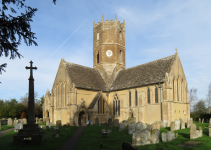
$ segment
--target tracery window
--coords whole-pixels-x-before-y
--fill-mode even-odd
[[[119,98],[117,94],[115,94],[113,102],[113,115],[120,115],[120,102]]]

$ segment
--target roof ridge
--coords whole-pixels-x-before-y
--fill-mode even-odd
[[[77,64],[69,62],[65,62],[68,63],[70,63],[68,64],[79,66],[87,68],[94,69],[94,68],[89,67]]]
[[[134,69],[132,68],[138,67],[142,65],[144,65],[157,61],[163,59],[167,59],[165,58],[176,56],[174,55],[176,54],[172,55],[162,58],[152,61],[142,64],[135,66],[125,69],[125,70],[130,69]]]

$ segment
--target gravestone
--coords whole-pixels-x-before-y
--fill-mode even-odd
[[[127,142],[123,142],[122,145],[122,150],[137,150],[137,148],[135,148],[130,144],[132,143]]]
[[[135,130],[135,122],[130,122],[128,126],[128,134],[133,134],[133,133]]]
[[[137,122],[135,128],[135,130],[140,130],[141,131],[147,128],[146,124],[144,124],[141,122]]]
[[[159,121],[160,125],[160,128],[164,128],[164,122],[163,121]]]
[[[142,145],[151,144],[159,143],[159,139],[160,131],[158,129],[154,129],[151,131],[147,129],[145,129],[141,131],[140,130],[136,130],[133,134],[132,139],[132,146],[138,146]]]
[[[209,127],[211,127],[211,119],[210,117],[209,123]]]
[[[56,127],[60,128],[61,126],[61,120],[57,120],[56,123]]]
[[[45,139],[45,133],[42,132],[42,129],[38,128],[38,124],[35,124],[35,110],[34,93],[34,81],[32,71],[32,69],[37,69],[36,67],[32,67],[32,62],[33,64],[32,60],[30,63],[31,63],[30,67],[26,67],[26,69],[30,69],[29,85],[28,102],[28,120],[27,124],[24,124],[22,130],[21,128],[16,136],[15,134],[13,138],[14,144],[26,144],[26,141],[22,139],[24,139],[29,137],[33,140],[27,141],[31,143],[29,144],[42,143]]]
[[[175,130],[180,130],[180,121],[179,120],[175,120]]]
[[[167,139],[168,141],[172,141],[172,140],[176,139],[176,136],[174,132],[172,131],[167,131]]]
[[[25,118],[22,119],[23,122],[21,123],[26,124],[27,123],[27,119]]]
[[[15,118],[14,122],[14,126],[18,124],[18,120]]]
[[[51,128],[53,124],[51,123],[49,123],[49,127]]]
[[[182,119],[180,125],[181,123],[181,129],[185,129],[185,121],[183,120]]]
[[[204,117],[202,120],[202,123],[204,123]]]
[[[90,120],[90,125],[94,125],[94,121],[92,120]]]
[[[8,123],[7,124],[8,120],[4,119],[1,120],[1,125],[7,125]]]
[[[191,124],[191,118],[188,118],[187,123],[187,128],[190,128]]]
[[[162,142],[167,142],[168,141],[167,136],[168,135],[164,132],[161,134]]]
[[[128,126],[130,122],[135,122],[136,118],[134,117],[130,118],[128,118],[127,122],[127,126]]]
[[[163,120],[163,122],[164,128],[168,126],[168,121],[167,120]]]
[[[22,123],[22,119],[18,119],[18,123]]]
[[[15,125],[14,130],[14,132],[17,132],[21,129],[23,129],[23,124],[21,123],[17,123],[19,124]]]
[[[49,118],[46,118],[46,126],[49,126]]]
[[[198,123],[201,123],[201,119],[200,117]]]
[[[6,125],[11,126],[13,125],[12,119],[10,118],[8,118],[8,124]]]
[[[160,122],[156,122],[156,129],[160,130]]]
[[[127,120],[123,120],[122,123],[126,124],[124,125],[127,126]]]
[[[38,122],[38,117],[36,117],[36,125]]]
[[[151,127],[152,125],[152,130],[155,129],[157,129],[157,124],[156,123],[152,123]]]
[[[112,127],[112,119],[110,117],[108,120],[108,126],[111,127]]]
[[[99,123],[99,119],[97,118],[95,118],[95,125],[98,125]]]
[[[170,131],[174,131],[175,129],[175,122],[171,122],[170,127]]]
[[[190,128],[190,139],[194,139],[197,138],[196,131],[196,125],[194,124],[192,124]]]
[[[125,124],[123,123],[122,122],[119,126],[119,131],[125,131]]]
[[[147,129],[151,131],[152,129],[152,125],[148,125],[147,128]]]
[[[103,129],[102,128],[101,133],[104,133],[105,131],[105,129]]]
[[[114,126],[119,126],[119,119],[115,119],[114,122]]]

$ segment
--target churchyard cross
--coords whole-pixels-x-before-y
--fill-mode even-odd
[[[33,73],[32,69],[35,69],[36,71],[37,67],[32,67],[32,63],[34,62],[30,61],[30,67],[25,66],[27,67],[24,68],[29,69],[30,69],[30,76],[28,80],[29,80],[29,91],[28,96],[29,94],[28,99],[28,124],[35,124],[35,113],[34,98],[34,84]]]

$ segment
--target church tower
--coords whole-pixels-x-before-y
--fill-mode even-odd
[[[104,23],[104,19],[102,15],[102,21],[97,23],[99,24],[93,24],[93,67],[98,70],[106,83],[108,87],[110,87],[118,74],[120,70],[125,69],[125,55],[126,51],[125,44],[125,21],[122,22],[124,23],[120,23],[120,21],[117,21],[117,18],[115,14],[115,18],[114,22],[111,18],[110,23],[107,19]]]

